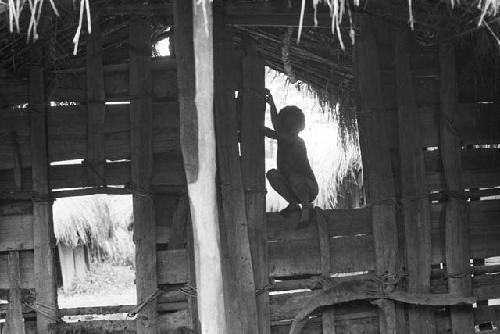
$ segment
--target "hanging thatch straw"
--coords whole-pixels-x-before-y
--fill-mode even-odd
[[[27,10],[29,10],[29,24],[27,30],[27,42],[31,40],[35,41],[39,39],[38,30],[38,25],[40,21],[42,11],[45,0],[5,0],[6,2],[0,0],[0,13],[8,10],[9,20],[9,29],[12,34],[14,32],[21,33],[20,22],[21,14]],[[80,8],[79,23],[75,34],[73,40],[74,47],[73,54],[76,55],[80,37],[84,14],[86,11],[87,23],[87,28],[89,35],[91,32],[91,17],[89,0],[80,0]],[[48,0],[55,15],[59,17],[59,13],[55,5],[54,0]]]

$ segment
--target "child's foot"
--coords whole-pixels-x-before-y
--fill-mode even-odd
[[[285,217],[287,217],[291,215],[293,213],[301,210],[299,205],[297,204],[289,204],[286,208],[280,211],[280,214]]]
[[[312,209],[313,207],[312,203],[307,203],[302,205],[301,217],[300,220],[299,227],[303,227],[307,226],[309,221],[310,221]]]

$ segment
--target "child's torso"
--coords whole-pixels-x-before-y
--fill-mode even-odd
[[[288,140],[278,139],[277,164],[277,169],[284,175],[288,177],[294,174],[299,174],[311,177],[312,171],[308,160],[306,147],[304,142],[301,138],[297,137]]]

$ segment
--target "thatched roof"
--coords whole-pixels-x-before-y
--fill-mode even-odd
[[[500,4],[500,0],[461,1],[413,0],[410,9],[408,1],[394,0],[374,1],[306,0],[305,15],[300,43],[296,44],[298,28],[286,29],[287,22],[296,26],[299,21],[302,1],[298,0],[245,1],[239,0],[220,1],[216,0],[215,4],[222,5],[228,14],[229,22],[235,25],[235,42],[239,43],[242,36],[248,35],[258,40],[258,51],[265,57],[267,65],[276,70],[290,74],[292,78],[309,83],[323,101],[332,103],[341,102],[343,106],[352,106],[352,61],[351,28],[356,29],[356,21],[350,24],[348,12],[362,12],[398,26],[407,26],[410,16],[419,44],[434,48],[442,39],[438,32],[446,30],[453,40],[476,44],[480,41],[482,47],[492,49],[497,54],[488,61],[498,62],[498,47],[496,38],[500,35],[500,19],[496,17]],[[130,14],[142,14],[150,16],[153,29],[153,41],[157,41],[172,33],[166,29],[172,22],[172,1],[150,0],[148,8],[140,9],[137,1],[129,0],[91,0],[93,18],[99,16],[102,28],[105,64],[127,61],[128,53],[123,51],[128,49],[128,27]],[[49,52],[45,65],[49,71],[85,67],[86,24],[83,24],[77,57],[72,55],[73,40],[80,18],[80,1],[56,0],[56,5],[61,16],[56,17],[48,4],[44,8],[47,19],[41,22],[38,31]],[[25,78],[27,74],[28,56],[29,49],[26,44],[26,32],[30,15],[21,16],[21,34],[10,34],[7,12],[0,13],[0,81],[5,77]],[[331,9],[324,3],[338,4],[345,9],[345,14],[340,17],[344,20],[339,25],[345,49],[341,47],[337,32],[332,33]],[[311,28],[313,5],[318,3],[317,14],[319,28]],[[86,23],[84,14],[82,22]]]
[[[62,198],[56,200],[53,207],[54,225],[54,231],[57,242],[72,247],[92,243],[104,249],[108,246],[108,242],[115,237],[117,230],[122,230],[126,232],[133,219],[132,210],[132,201],[131,196],[126,195],[122,196],[92,195],[93,196],[86,196]]]

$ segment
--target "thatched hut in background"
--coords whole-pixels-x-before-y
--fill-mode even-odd
[[[54,205],[54,230],[57,243],[64,290],[71,289],[73,283],[76,278],[84,278],[92,260],[109,261],[115,263],[133,263],[134,248],[129,228],[132,221],[132,205],[130,196],[122,196],[110,197],[106,195],[93,195],[58,199]]]

